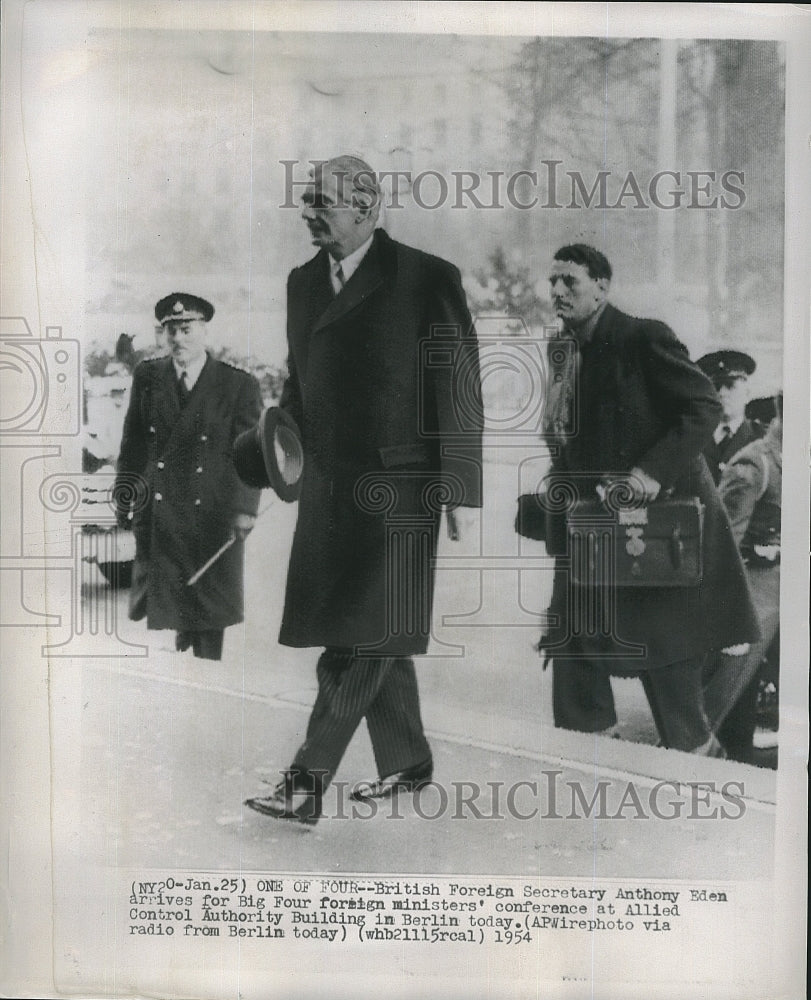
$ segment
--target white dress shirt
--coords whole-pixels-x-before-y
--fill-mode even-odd
[[[728,436],[730,437],[734,435],[742,424],[744,418],[742,417],[734,421],[722,422],[716,429],[713,436],[716,444],[720,444],[723,439]],[[729,428],[729,434],[725,434],[725,428]]]
[[[202,357],[192,362],[185,368],[181,368],[173,358],[173,364],[178,380],[180,379],[181,373],[185,372],[186,376],[186,387],[190,392],[198,379],[207,360],[207,353],[203,353]]]
[[[332,286],[336,296],[357,269],[372,245],[374,232],[370,237],[354,251],[340,261],[335,260],[330,254],[330,274]],[[343,274],[343,284],[336,274],[340,266]]]

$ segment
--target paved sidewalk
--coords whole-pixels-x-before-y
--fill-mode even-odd
[[[279,871],[504,874],[558,876],[745,879],[771,876],[775,773],[623,741],[564,732],[532,722],[479,711],[428,712],[437,786],[381,806],[373,817],[368,806],[353,806],[348,796],[354,782],[374,776],[368,735],[359,731],[325,800],[325,817],[313,830],[270,819],[243,807],[242,801],[278,779],[278,771],[301,739],[314,692],[303,688],[272,693],[200,676],[200,663],[165,651],[139,663],[101,662],[63,668],[54,685],[82,691],[78,797],[56,805],[76,811],[81,855],[104,866]],[[687,783],[706,782],[710,791],[693,790]]]
[[[417,659],[423,718],[434,750],[436,786],[399,800],[397,809],[351,817],[350,786],[376,776],[367,733],[360,729],[325,800],[326,817],[311,830],[258,815],[241,804],[276,780],[301,740],[315,693],[316,650],[285,649],[276,643],[295,508],[266,498],[269,508],[249,540],[246,571],[246,623],[226,631],[224,660],[216,663],[174,653],[172,632],[152,632],[126,618],[127,591],[115,595],[119,637],[134,644],[148,644],[148,655],[55,660],[51,675],[55,829],[65,835],[57,847],[57,880],[60,860],[93,858],[100,866],[282,871],[494,874],[715,879],[771,877],[776,773],[724,761],[711,761],[655,747],[656,733],[639,679],[613,681],[623,741],[557,731],[551,724],[551,671],[543,671],[535,648],[549,574],[543,567],[517,573],[509,555],[518,551],[510,517],[490,518],[483,538],[471,540],[477,562],[456,571],[452,557],[466,553],[443,538],[436,599],[437,635],[429,656]],[[520,485],[507,467],[487,466],[498,510],[511,511]],[[710,782],[715,792],[692,791],[687,782]],[[450,656],[456,643],[465,656]]]

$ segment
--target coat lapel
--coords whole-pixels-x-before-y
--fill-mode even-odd
[[[617,343],[618,339],[621,340],[618,320],[619,316],[618,311],[608,302],[602,312],[592,333],[591,342],[602,345],[608,342],[620,347],[622,343]]]
[[[171,357],[167,357],[156,364],[155,381],[152,397],[153,414],[149,420],[157,427],[174,428],[177,423],[180,413],[180,407],[177,393],[175,372]]]
[[[384,282],[384,271],[381,259],[381,236],[376,234],[372,245],[365,257],[342,291],[330,303],[315,323],[312,332],[315,333],[333,324],[358,307]]]

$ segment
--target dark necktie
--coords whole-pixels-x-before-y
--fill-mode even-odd
[[[341,263],[338,263],[334,273],[339,287],[339,291],[342,291],[346,284],[346,281]],[[336,294],[340,294],[337,291]]]
[[[185,371],[181,371],[177,381],[177,390],[180,407],[182,408],[186,405],[190,392],[187,383],[187,376]]]
[[[732,437],[732,432],[730,426],[724,423],[721,428],[721,436],[717,445],[717,450],[719,455],[723,455],[727,448]]]

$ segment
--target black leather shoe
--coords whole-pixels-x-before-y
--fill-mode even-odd
[[[421,763],[372,782],[360,783],[352,792],[350,798],[357,801],[389,798],[402,792],[415,792],[431,782],[433,774],[433,760],[429,758]]]
[[[176,633],[175,645],[176,651],[183,652],[187,651],[192,646],[193,638],[191,633],[182,631]]]
[[[317,824],[322,812],[322,790],[315,792],[317,778],[313,775],[299,775],[292,780],[288,779],[277,784],[270,795],[263,797],[255,797],[245,800],[245,805],[262,814],[275,818],[289,820],[311,826]],[[304,784],[309,776],[309,785]]]

